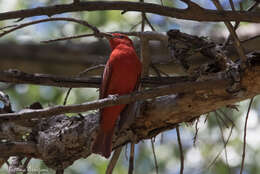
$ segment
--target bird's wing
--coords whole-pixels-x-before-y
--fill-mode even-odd
[[[107,93],[107,92],[109,85],[111,77],[112,69],[112,67],[109,62],[108,62],[105,67],[103,75],[102,83],[100,87],[100,91],[99,96],[100,99],[105,98],[106,98],[108,94]]]

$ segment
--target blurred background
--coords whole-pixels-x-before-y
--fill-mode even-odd
[[[192,124],[181,124],[180,128],[185,158],[185,164],[184,173],[201,174],[235,174],[239,173],[240,168],[243,144],[243,132],[246,112],[248,107],[249,101],[247,100],[236,104],[239,111],[233,110],[229,108],[221,108],[216,111],[200,117],[200,119]],[[61,59],[67,61],[66,70],[53,62],[46,60],[39,61],[33,53],[35,47],[48,47],[40,41],[61,37],[76,35],[91,32],[89,29],[73,23],[65,22],[49,22],[28,27],[9,34],[0,39],[1,61],[1,69],[15,68],[32,73],[49,73],[61,75],[75,75],[85,68],[83,59],[77,57],[77,45],[83,47],[89,44],[101,55],[96,61],[105,60],[109,55],[108,42],[91,37],[72,40],[50,45],[58,45],[75,48],[73,55],[75,59]],[[13,110],[17,111],[31,104],[35,101],[39,101],[44,106],[62,104],[68,89],[63,88],[29,85],[18,85],[1,83],[1,89],[8,94],[12,103]],[[140,13],[134,12],[127,12],[122,15],[120,11],[98,11],[94,12],[68,13],[60,15],[54,15],[61,17],[72,17],[86,20],[91,24],[96,26],[102,31],[110,32],[111,31],[141,31],[141,17]],[[162,32],[166,32],[170,29],[177,29],[189,34],[207,37],[217,42],[222,43],[229,34],[223,23],[203,22],[195,22],[184,20],[179,20],[151,14],[147,14],[148,19],[157,31]],[[178,174],[180,166],[180,156],[176,133],[176,130],[171,130],[159,135],[154,139],[156,157],[160,174]],[[259,122],[260,102],[259,97],[255,97],[249,117],[247,137],[247,144],[244,174],[253,174],[260,173],[260,163],[258,163],[258,158],[260,161],[260,140],[259,136],[260,132]],[[71,174],[100,174],[104,172],[109,161],[97,155],[92,155],[86,159],[82,159],[75,161],[73,165],[66,169],[64,173]],[[152,150],[151,140],[146,140],[139,143],[136,147],[135,169],[134,173],[139,174],[144,173],[156,173],[154,157]],[[25,1],[15,0],[0,0],[0,12],[4,12],[35,7],[52,5],[62,3],[71,3],[71,0],[29,0]],[[97,89],[93,88],[72,89],[68,100],[68,104],[73,104],[80,103],[97,99],[98,95]],[[239,37],[243,40],[256,36],[260,34],[259,24],[247,23],[243,22],[238,30]],[[127,173],[130,146],[126,146],[114,171],[115,174],[120,174]],[[31,54],[27,57],[12,56],[12,59],[8,57],[9,53],[17,50],[7,50],[3,51],[6,45],[17,46],[27,45]],[[34,159],[29,163],[29,171],[48,173],[55,173],[50,169],[48,169],[40,160]],[[187,6],[178,0],[163,0],[163,5],[181,8],[185,8]],[[208,0],[192,0],[205,8],[215,9],[214,5]],[[39,16],[23,19],[20,23],[46,18],[46,16]],[[16,24],[15,20],[9,20],[7,21],[0,21],[0,27]],[[245,10],[253,4],[254,0],[244,0],[242,3]],[[230,5],[228,0],[221,0],[222,4],[224,8],[230,10]],[[7,167],[5,164],[0,170],[0,174],[7,174]],[[241,0],[233,0],[238,11]],[[150,0],[149,3],[154,3],[161,4],[161,0]],[[107,51],[94,46],[101,43]],[[224,145],[230,134],[232,128],[232,132],[225,150]],[[150,27],[146,24],[145,31],[151,31]],[[196,126],[198,130],[195,143]],[[233,123],[226,118],[233,119]],[[131,38],[135,40],[138,38]],[[60,52],[65,51],[61,49]]]

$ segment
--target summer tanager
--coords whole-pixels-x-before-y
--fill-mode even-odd
[[[137,84],[141,74],[142,66],[140,61],[135,51],[132,40],[127,37],[127,36],[122,34],[114,33],[110,39],[109,37],[110,46],[112,50],[108,61],[106,64],[105,69],[103,74],[103,78],[100,90],[100,99],[108,97],[108,95],[120,95],[127,94],[133,91]],[[97,136],[93,145],[93,153],[101,154],[103,156],[107,158],[110,156],[112,149],[112,139],[117,120],[119,119],[120,114],[126,106],[127,105],[123,104],[110,107],[106,107],[100,110],[100,128]]]

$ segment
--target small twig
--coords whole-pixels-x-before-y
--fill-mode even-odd
[[[29,173],[28,172],[28,171],[27,167],[29,163],[32,158],[30,157],[28,157],[25,161],[23,165],[23,169],[26,170],[22,173],[25,174]]]
[[[125,147],[125,158],[128,162],[128,153],[127,155],[128,149],[128,144],[126,144]]]
[[[222,117],[217,111],[214,112],[216,116],[217,117],[222,121],[226,128],[229,128],[228,124],[226,122]]]
[[[163,2],[163,0],[160,0],[162,7],[164,5]]]
[[[152,25],[146,15],[144,15],[144,18],[147,23],[152,30],[152,31],[156,31],[154,27]]]
[[[114,152],[112,157],[109,162],[108,166],[106,170],[106,174],[112,174],[113,172],[113,170],[116,165],[122,150],[123,146],[122,146],[118,148],[114,151]]]
[[[93,66],[89,68],[88,68],[82,72],[81,72],[76,76],[79,77],[83,77],[87,75],[87,73],[93,70],[95,70],[101,67],[103,67],[104,69],[105,65],[101,64],[99,65]],[[67,100],[72,89],[73,88],[69,88],[69,89],[66,94],[63,105],[66,105],[67,101]]]
[[[130,152],[129,165],[128,174],[133,174],[134,167],[134,163],[135,151],[135,144],[133,143],[131,143],[131,148]]]
[[[196,146],[196,142],[198,135],[199,127],[198,129],[199,118],[197,118],[195,126],[195,134],[193,140],[193,146],[195,147]]]
[[[85,70],[79,73],[78,77],[83,77],[87,75],[88,72],[89,74],[89,72],[97,69],[102,68],[104,69],[105,65],[104,64],[100,64],[98,65],[93,66],[89,68],[88,68]]]
[[[5,163],[8,165],[6,166],[10,166],[10,164],[8,160],[5,160]]]
[[[180,174],[183,174],[184,168],[184,154],[182,146],[180,134],[179,127],[178,125],[176,128],[178,142],[180,154],[180,165],[181,163],[180,170]]]
[[[246,11],[252,11],[253,10],[258,6],[259,2],[255,2],[252,6],[247,9]],[[227,39],[224,44],[224,48],[226,48],[226,47],[229,43],[231,38],[231,34],[230,33]],[[240,21],[236,21],[235,23],[234,30],[236,31],[240,24]],[[241,5],[240,6],[240,11],[244,10],[243,9]],[[230,0],[230,1],[234,2],[231,0]],[[234,12],[233,8],[232,9]]]
[[[159,79],[161,79],[161,74],[158,68],[151,63],[150,65],[151,67],[154,71]]]
[[[216,110],[222,113],[221,114],[225,117],[226,121],[227,119],[235,128],[235,124],[234,121],[230,118],[229,117],[225,112],[220,109]]]
[[[163,144],[164,140],[164,133],[161,133],[160,142],[160,144]]]
[[[215,163],[221,154],[223,150],[223,149],[222,149],[213,160],[208,166],[207,169],[211,168],[213,165],[214,163],[215,165]],[[232,133],[234,126],[232,125],[229,135],[225,143],[224,144],[224,148],[226,147],[229,141],[232,134]]]
[[[234,0],[229,0],[229,1],[232,11],[235,11],[235,7],[233,1]]]
[[[156,172],[156,174],[160,173],[159,172],[159,170],[156,156],[154,144],[155,140],[155,138],[151,138],[152,151],[153,153],[154,161]]]
[[[67,92],[64,100],[63,105],[66,105],[67,104],[67,100],[72,89],[73,88],[69,88]]]
[[[158,32],[149,31],[143,32],[118,32],[117,30],[117,33],[120,33],[125,34],[129,36],[142,37],[144,37],[151,40],[166,40],[169,38],[166,35],[158,33]],[[60,41],[75,39],[81,38],[85,37],[96,36],[96,34],[83,34],[81,35],[72,36],[68,37],[64,37],[50,40],[42,41],[40,42],[44,43],[50,43]],[[99,32],[98,36],[105,36],[110,33]],[[113,33],[115,32],[110,32]]]
[[[234,40],[234,45],[243,63],[241,64],[242,66],[242,68],[244,68],[246,60],[247,60],[247,58],[244,52],[243,48],[237,35],[235,31],[235,30],[230,22],[226,21],[224,21],[224,23],[228,29],[230,33]],[[212,0],[214,4],[219,11],[223,11],[223,9],[220,3],[219,4],[219,0]]]
[[[229,173],[232,173],[230,171],[230,167],[228,162],[227,151],[225,144],[225,140],[223,130],[220,123],[219,118],[216,116],[218,115],[215,116],[220,130],[221,134],[222,141],[224,146],[225,157],[226,163],[228,167]]]
[[[57,169],[55,173],[56,174],[63,174],[64,173],[64,169]]]
[[[77,19],[71,18],[67,18],[58,17],[54,18],[50,18],[38,20],[26,23],[21,24],[16,26],[9,30],[4,31],[0,34],[0,38],[1,37],[9,33],[22,28],[32,25],[45,22],[56,21],[65,21],[74,22],[85,26],[89,28],[90,28],[97,36],[99,32],[100,33],[98,29],[94,26],[85,21]]]
[[[72,36],[68,37],[64,37],[56,39],[47,40],[45,41],[41,41],[41,43],[50,43],[60,41],[68,40],[81,38],[86,37],[95,36],[95,34],[84,34],[80,35]]]
[[[244,164],[246,149],[246,137],[247,129],[247,125],[249,114],[253,101],[254,97],[253,97],[250,101],[247,112],[246,117],[244,128],[244,137],[243,148],[242,161],[241,163],[240,174],[244,173],[243,172]]]
[[[144,32],[145,24],[145,12],[142,12],[141,15],[142,15],[141,26],[141,31]],[[144,0],[138,0],[141,2],[139,3],[144,3]]]
[[[131,27],[129,31],[133,31],[136,27],[142,23],[142,21],[141,21],[137,23]]]
[[[0,31],[1,29],[4,33],[4,29],[9,28],[17,27],[18,25],[16,23],[15,25],[11,25],[0,28]]]

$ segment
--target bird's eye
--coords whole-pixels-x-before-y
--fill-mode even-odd
[[[123,39],[125,37],[123,36],[119,36],[119,38]]]

